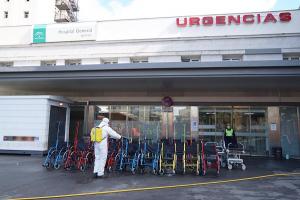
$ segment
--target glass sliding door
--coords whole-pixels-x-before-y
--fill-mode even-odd
[[[261,107],[239,106],[218,106],[214,107],[208,106],[199,106],[199,135],[206,141],[214,141],[218,142],[222,140],[225,128],[227,124],[231,124],[235,131],[239,142],[243,143],[247,152],[252,155],[266,155],[267,132],[266,119],[266,111],[267,107]]]
[[[299,107],[280,107],[280,114],[281,122],[280,120],[281,128],[280,126],[281,134],[281,145],[283,149],[283,152],[284,156],[299,157],[300,157],[300,146],[299,125]]]
[[[157,105],[102,105],[97,107],[96,112],[100,113],[105,116],[111,119],[111,126],[117,131],[126,137],[144,139],[151,139],[156,140],[162,138],[180,139],[197,138],[201,138],[205,141],[213,141],[220,142],[223,138],[224,131],[227,124],[231,124],[235,130],[239,142],[245,144],[246,152],[252,155],[265,155],[267,146],[267,130],[266,121],[267,107],[233,106],[201,106],[197,107],[193,115],[196,120],[196,129],[191,132],[191,106],[175,106],[167,108]],[[95,124],[100,123],[96,120]]]
[[[223,139],[224,132],[227,124],[233,125],[232,124],[232,107],[230,106],[226,107],[216,107],[216,134],[215,141],[218,142],[222,141]]]
[[[199,108],[198,106],[199,114],[199,136],[206,141],[215,141],[216,137],[216,108],[214,107],[210,107],[200,106]]]
[[[184,106],[182,107],[174,107],[173,113],[174,129],[173,127],[175,139],[181,139],[182,141],[189,138],[193,138],[195,136],[191,135],[190,126],[190,107],[188,106]]]
[[[251,155],[266,155],[267,151],[266,139],[267,135],[266,116],[266,107],[252,107],[248,106],[246,107],[236,106],[233,110],[233,114],[234,126],[239,143],[240,142],[244,144],[247,152]]]

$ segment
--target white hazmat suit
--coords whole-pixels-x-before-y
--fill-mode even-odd
[[[95,160],[94,165],[94,173],[97,173],[97,176],[103,176],[104,174],[104,170],[106,163],[108,151],[108,137],[111,137],[115,139],[120,139],[121,137],[121,135],[120,135],[110,127],[109,126],[109,119],[107,118],[103,118],[102,122],[100,123],[98,127],[102,128],[102,136],[104,139],[100,142],[95,142],[94,145]]]

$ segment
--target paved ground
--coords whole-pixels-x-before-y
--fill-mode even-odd
[[[244,172],[238,169],[230,171],[223,169],[218,177],[213,171],[203,177],[191,175],[162,176],[145,175],[113,174],[107,179],[92,179],[91,171],[83,173],[77,171],[51,170],[46,170],[41,165],[44,158],[38,157],[0,155],[0,199],[6,199],[22,197],[45,196],[92,192],[133,188],[184,184],[224,180],[258,176],[277,173],[296,172],[300,172],[300,160],[277,161],[272,159],[258,158],[246,159],[247,168]],[[149,199],[200,199],[198,200],[227,199],[233,200],[238,199],[248,200],[291,199],[300,199],[300,176],[290,176],[286,177],[278,177],[256,180],[200,186],[185,188],[168,189],[149,191],[112,194],[99,196],[72,197],[68,199],[118,199],[122,198],[131,199],[141,199],[145,200]]]

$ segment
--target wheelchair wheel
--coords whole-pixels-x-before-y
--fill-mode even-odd
[[[50,167],[50,162],[49,161],[45,163],[44,164],[43,166],[47,169],[51,168]]]
[[[157,175],[157,170],[155,169],[152,170],[153,175]]]
[[[57,163],[56,164],[55,162],[54,167],[57,171],[59,169],[61,165]]]
[[[139,168],[139,173],[142,174],[144,174],[146,171],[146,169],[142,167]]]
[[[113,172],[113,170],[112,166],[110,166],[109,165],[108,170],[109,173]]]
[[[81,164],[79,169],[80,169],[81,172],[84,172],[86,169],[86,165],[85,164]]]
[[[233,167],[232,164],[228,164],[228,166],[227,166],[229,170],[232,170]]]
[[[164,170],[162,170],[164,169],[160,170],[159,175],[164,175]]]
[[[132,176],[133,175],[135,175],[136,171],[135,173],[135,169],[131,169]]]
[[[221,167],[224,168],[226,167],[226,162],[222,161],[224,162],[221,162]]]
[[[69,171],[70,171],[72,167],[70,166],[72,165],[67,164],[65,167],[66,170]]]
[[[245,171],[246,169],[246,165],[244,164],[242,164],[242,170]]]
[[[218,166],[216,170],[217,175],[221,174],[220,173],[220,166]]]

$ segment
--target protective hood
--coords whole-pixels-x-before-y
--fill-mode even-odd
[[[108,122],[109,124],[109,119],[107,118],[103,118],[102,122],[100,123],[98,127],[103,128],[101,127],[108,126],[109,126]]]

